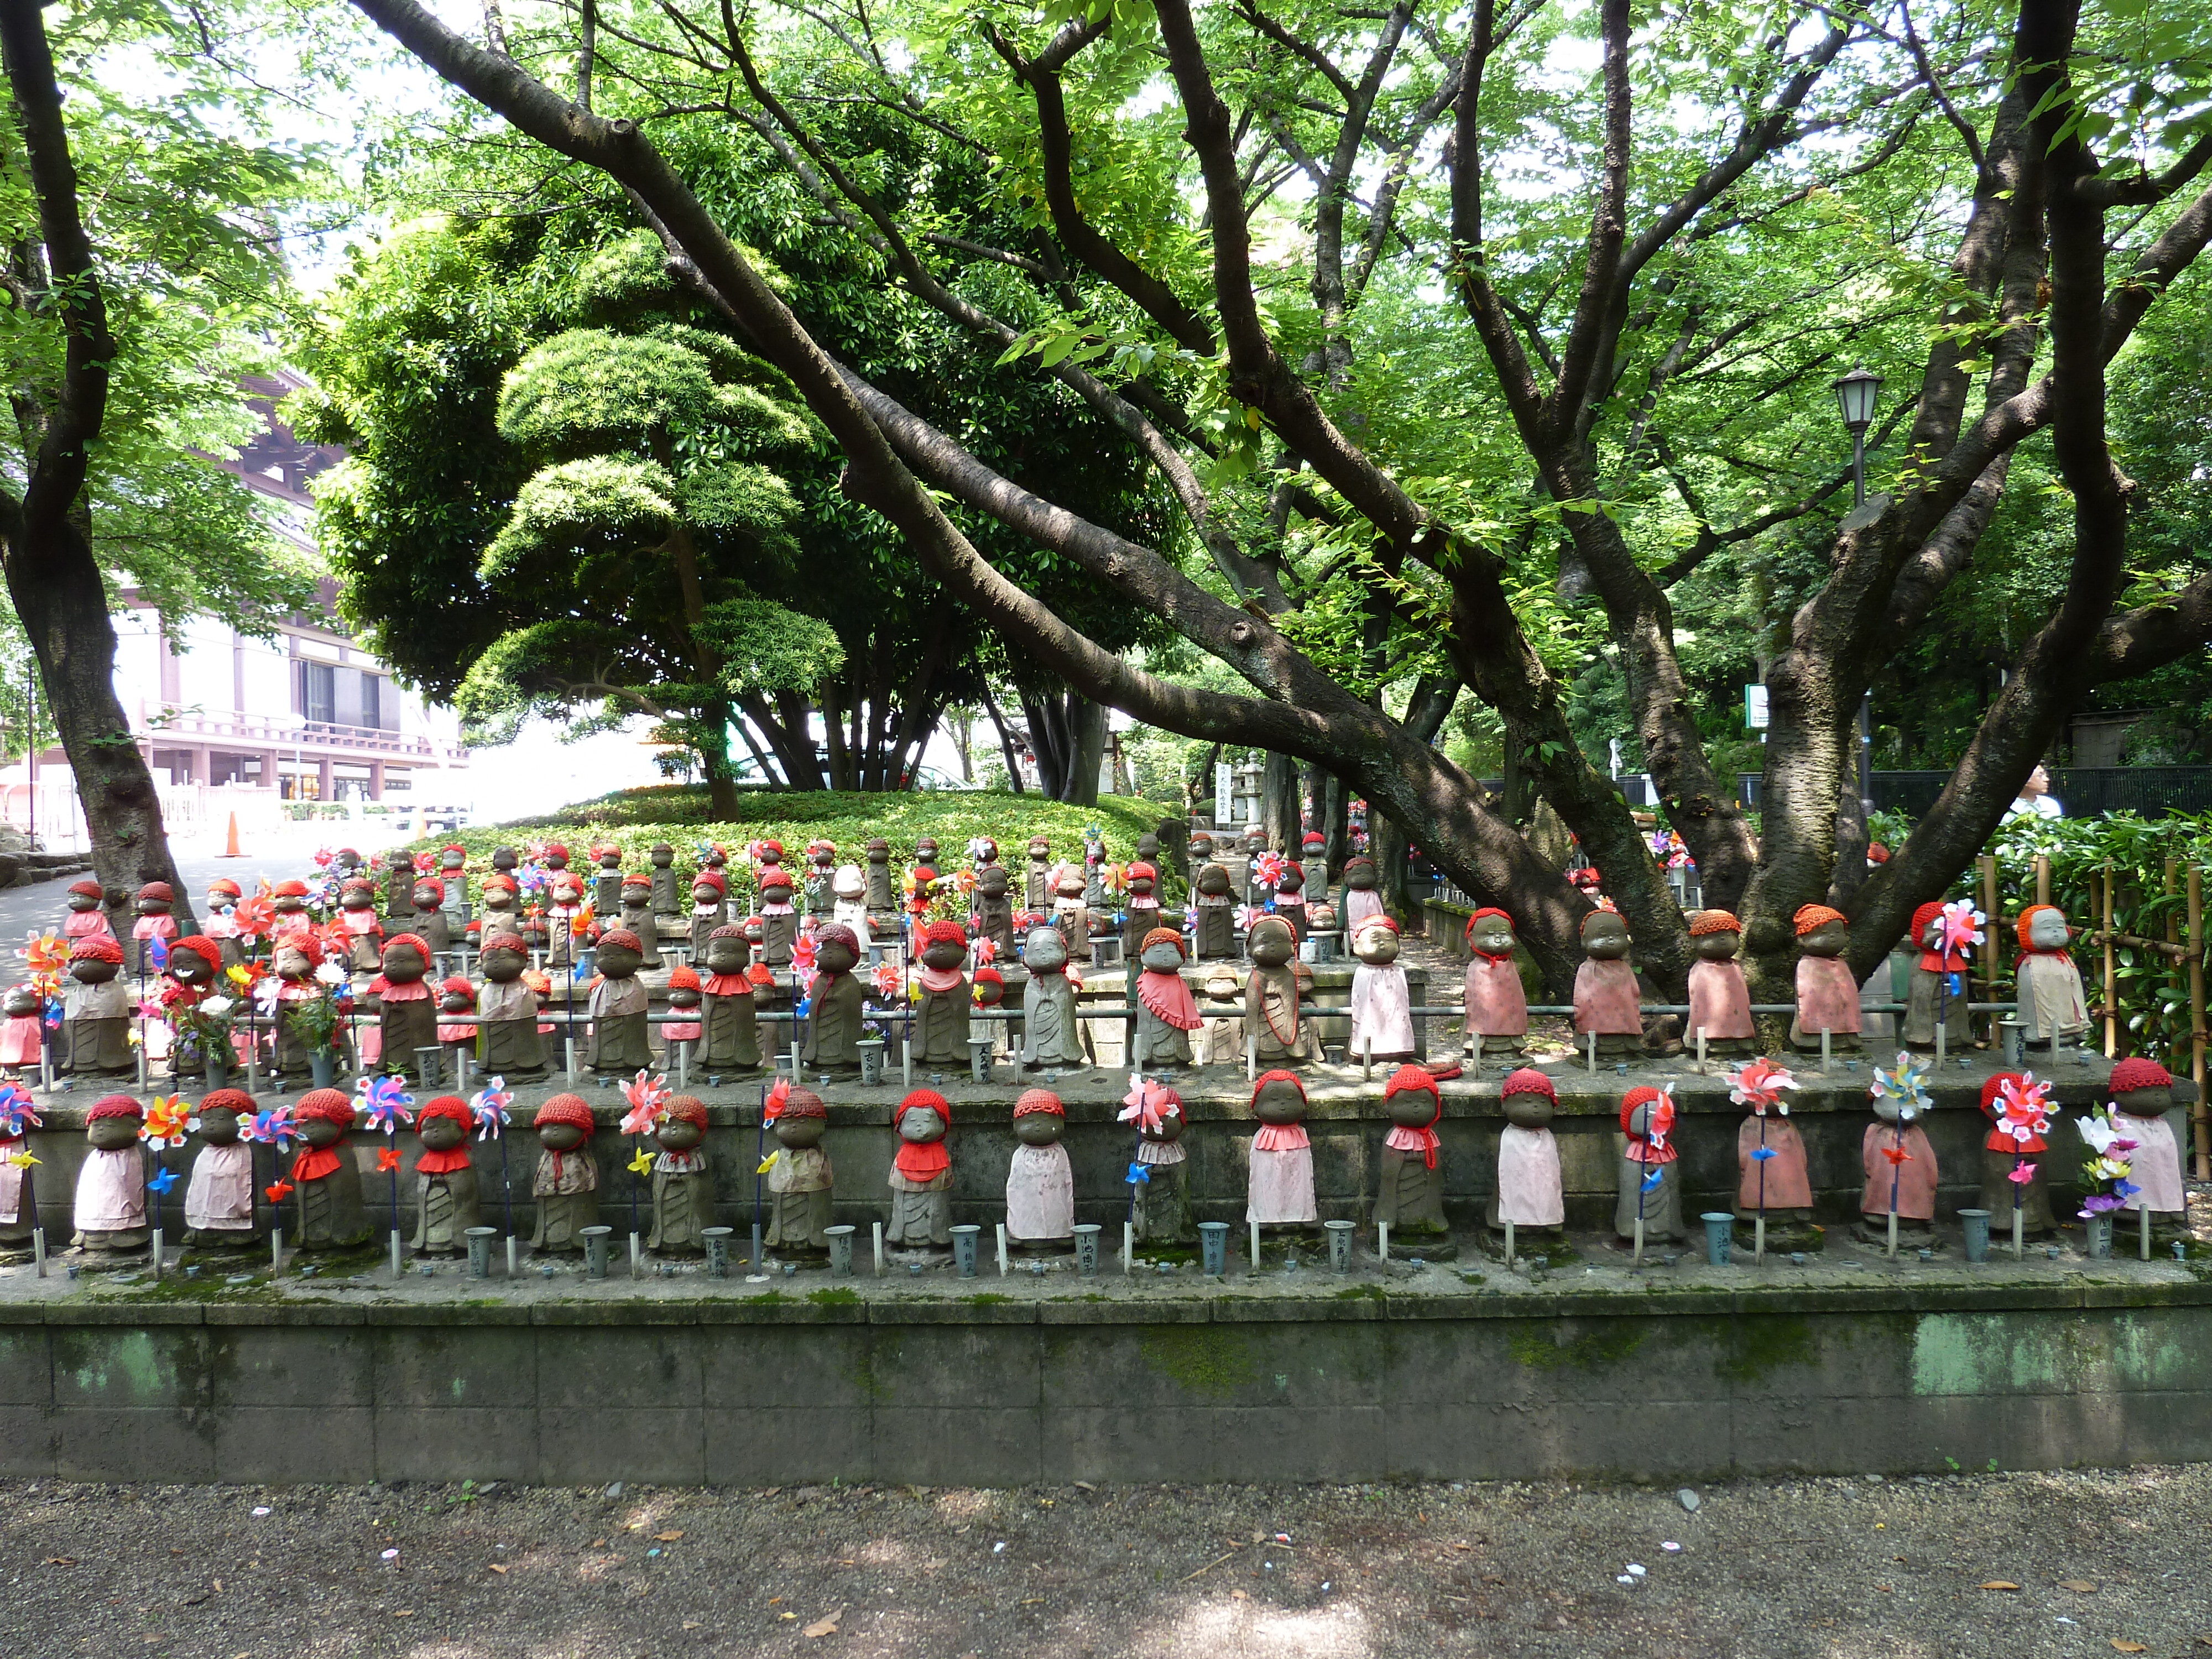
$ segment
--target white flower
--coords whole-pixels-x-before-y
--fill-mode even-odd
[[[325,962],[317,965],[313,971],[313,977],[318,982],[325,986],[334,987],[345,982],[347,976],[345,970],[335,963]]]
[[[228,1015],[233,1010],[235,1005],[233,999],[217,996],[206,999],[199,1005],[201,1012],[211,1018],[221,1018]]]

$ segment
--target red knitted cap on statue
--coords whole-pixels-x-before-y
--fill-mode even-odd
[[[1139,951],[1147,951],[1158,943],[1175,945],[1180,953],[1184,951],[1185,943],[1182,934],[1176,930],[1161,927],[1150,930],[1145,936]]]
[[[637,933],[626,928],[616,927],[608,930],[600,936],[599,944],[601,947],[614,946],[624,947],[641,953],[643,950],[642,941]]]
[[[1622,1130],[1634,1138],[1637,1134],[1633,1123],[1633,1114],[1638,1107],[1662,1099],[1663,1091],[1650,1085],[1639,1085],[1628,1091],[1622,1099],[1620,1119]]]
[[[1943,907],[1940,901],[1930,901],[1919,905],[1913,913],[1911,927],[1911,943],[1916,946],[1922,946],[1928,925],[1940,916]]]
[[[1395,918],[1379,913],[1367,917],[1358,925],[1358,931],[1363,933],[1375,927],[1384,927],[1395,934],[1401,933],[1400,925]]]
[[[694,990],[701,989],[702,982],[697,970],[688,965],[680,965],[670,971],[667,984],[671,990],[680,988]]]
[[[641,886],[651,888],[653,877],[649,871],[629,871],[622,875],[620,884],[622,887]]]
[[[473,1005],[476,994],[473,986],[464,975],[453,975],[445,979],[440,988],[442,994],[466,996]]]
[[[1522,1093],[1539,1093],[1557,1103],[1556,1087],[1549,1076],[1536,1068],[1524,1066],[1514,1070],[1504,1080],[1502,1090],[1502,1097]]]
[[[784,1100],[778,1117],[827,1118],[827,1104],[817,1093],[801,1086],[793,1088]],[[704,1109],[702,1105],[700,1122],[704,1123]],[[676,1097],[675,1100],[686,1100],[689,1097]]]
[[[922,931],[922,938],[925,944],[946,943],[965,945],[969,937],[961,923],[949,920],[939,920],[929,923]]]
[[[124,955],[119,943],[106,933],[81,937],[73,943],[70,953],[71,960],[97,960],[119,964],[124,961]]]
[[[709,939],[722,938],[734,938],[741,939],[744,939],[744,928],[741,924],[726,923],[713,929],[708,935]]]
[[[212,1109],[225,1109],[251,1116],[257,1109],[254,1098],[241,1089],[223,1088],[211,1091],[200,1101],[198,1109],[203,1112]]]
[[[1980,1104],[1984,1111],[1995,1115],[1995,1107],[2002,1085],[2008,1081],[2018,1083],[2022,1080],[2022,1074],[2016,1073],[1997,1073],[1985,1080],[1980,1090]]]
[[[831,923],[819,929],[815,935],[818,945],[834,942],[842,944],[857,957],[862,953],[860,940],[849,925],[840,923]]]
[[[1326,846],[1326,837],[1318,831],[1307,831],[1302,838],[1302,846]]]
[[[307,890],[305,883],[297,879],[286,879],[276,884],[271,890],[274,896],[283,897],[306,897]]]
[[[1464,930],[1464,936],[1471,939],[1477,923],[1487,918],[1494,917],[1507,921],[1510,929],[1513,922],[1509,912],[1495,907],[1486,907],[1476,910],[1469,917]]]
[[[311,966],[319,965],[323,962],[325,954],[323,941],[310,930],[299,930],[285,935],[278,942],[278,949],[300,951]]]
[[[510,951],[527,954],[529,947],[526,939],[515,933],[503,932],[491,936],[483,941],[479,948],[481,953],[496,949]]]
[[[588,1134],[596,1127],[591,1107],[578,1094],[561,1093],[550,1097],[537,1109],[533,1123],[538,1127],[550,1124],[563,1124],[582,1129]]]
[[[2049,911],[2063,915],[2058,907],[2048,904],[2030,905],[2020,914],[2016,922],[2016,935],[2021,950],[2025,952],[2032,952],[2039,949],[2030,939],[2030,926],[2033,918],[2041,912]]]
[[[1149,863],[1139,861],[1132,863],[1127,867],[1126,875],[1129,880],[1143,879],[1157,881],[1158,874],[1156,868]]]
[[[766,867],[762,871],[760,878],[763,890],[779,888],[787,890],[793,885],[791,873],[781,866]],[[624,885],[629,884],[629,880],[625,878]]]
[[[72,884],[68,890],[70,894],[90,896],[97,899],[103,896],[102,888],[97,880],[88,878]]]
[[[719,871],[710,869],[701,872],[694,877],[692,884],[695,890],[701,885],[710,885],[720,895],[726,896],[727,889],[726,878]]]
[[[1691,924],[1688,931],[1692,938],[1721,933],[1742,933],[1741,924],[1735,914],[1721,909],[1707,909],[1699,912]]]
[[[174,902],[174,892],[170,884],[156,881],[146,884],[138,891],[137,897],[141,900],[170,902]]]
[[[1014,1118],[1036,1113],[1046,1113],[1065,1116],[1065,1108],[1056,1094],[1041,1088],[1033,1088],[1024,1092],[1017,1100],[1013,1112]]]
[[[118,1094],[104,1097],[89,1108],[86,1115],[88,1121],[101,1119],[120,1117],[143,1118],[143,1109],[133,1097]]]
[[[1271,1083],[1287,1082],[1297,1089],[1302,1100],[1307,1097],[1302,1080],[1297,1075],[1286,1070],[1274,1069],[1261,1074],[1255,1079],[1253,1097],[1255,1102],[1261,1089]]]
[[[371,883],[365,879],[356,878],[348,880],[342,884],[342,901],[357,895],[373,902],[374,890]]]
[[[2137,1056],[2122,1060],[2113,1068],[2107,1086],[2109,1092],[2116,1094],[2143,1089],[2172,1087],[2173,1079],[2166,1068],[2146,1058]]]
[[[228,878],[218,878],[208,883],[205,890],[210,893],[221,892],[227,896],[235,898],[243,896],[242,888],[237,882]]]
[[[486,894],[495,890],[513,893],[520,893],[519,884],[516,880],[502,872],[496,872],[484,878],[481,885],[481,890]]]
[[[294,1113],[296,1121],[317,1120],[331,1122],[343,1129],[352,1128],[356,1117],[355,1108],[348,1096],[334,1089],[314,1089],[302,1097]]]
[[[426,940],[420,935],[411,933],[401,933],[392,936],[386,940],[384,948],[387,951],[399,945],[412,945],[427,965],[431,960],[433,954]]]
[[[188,951],[202,959],[210,969],[219,973],[222,968],[220,947],[212,940],[199,935],[191,935],[173,941],[168,948],[172,957],[179,951]]]
[[[1793,921],[1795,934],[1804,937],[1821,927],[1832,922],[1844,922],[1848,921],[1840,911],[1822,904],[1814,903],[1801,907],[1795,914]]]
[[[1289,933],[1294,945],[1298,942],[1299,936],[1297,927],[1291,919],[1282,915],[1270,913],[1255,918],[1248,932],[1248,951],[1249,937],[1263,927],[1273,925],[1280,927]]]
[[[779,860],[784,856],[785,849],[782,843],[776,840],[765,840],[759,844],[763,856],[772,854]]]
[[[973,981],[975,985],[995,984],[1003,987],[1005,983],[1004,975],[998,968],[988,965],[977,968],[973,975]]]
[[[925,1088],[913,1091],[901,1102],[894,1115],[894,1128],[905,1113],[911,1109],[927,1109],[935,1112],[949,1129],[950,1124],[950,1107],[945,1098],[935,1091]]]
[[[1407,1063],[1400,1066],[1386,1084],[1382,1097],[1386,1101],[1397,1093],[1412,1091],[1425,1091],[1440,1098],[1440,1088],[1435,1076],[1424,1066]]]
[[[473,1127],[474,1121],[467,1103],[457,1096],[443,1095],[434,1098],[418,1110],[417,1124],[432,1118],[445,1118],[459,1122],[465,1128]]]

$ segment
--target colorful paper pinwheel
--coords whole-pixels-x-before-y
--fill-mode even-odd
[[[240,1137],[246,1142],[270,1145],[279,1155],[288,1150],[298,1135],[291,1106],[281,1106],[269,1110],[255,1112],[249,1121],[240,1122]]]
[[[141,1139],[157,1147],[180,1147],[185,1145],[189,1131],[190,1109],[182,1097],[156,1097],[150,1102],[138,1133]]]
[[[378,1149],[377,1173],[395,1173],[400,1169],[401,1155],[396,1146],[388,1145]]]
[[[178,1178],[176,1171],[161,1166],[144,1182],[147,1191],[154,1194],[166,1194],[174,1185]]]
[[[468,1103],[479,1141],[497,1138],[512,1120],[509,1109],[514,1096],[505,1088],[503,1077],[495,1075],[490,1079],[485,1086],[471,1097]]]
[[[1907,1052],[1900,1052],[1893,1068],[1875,1068],[1869,1092],[1874,1097],[1896,1102],[1899,1122],[1910,1121],[1933,1104],[1925,1087],[1929,1074],[1928,1068]]]
[[[1790,1110],[1782,1091],[1800,1086],[1790,1071],[1762,1056],[1731,1067],[1729,1083],[1730,1099],[1736,1104],[1749,1106],[1756,1115],[1763,1115],[1771,1108],[1785,1116]]]
[[[1999,1083],[1999,1103],[2002,1109],[1998,1126],[2002,1133],[2021,1144],[2038,1139],[2049,1131],[2048,1103],[2051,1084],[2035,1081],[2031,1072],[2016,1078],[2007,1077]]]
[[[902,988],[903,975],[896,963],[884,961],[878,963],[872,971],[872,979],[874,989],[879,997],[888,1000],[896,998]]]
[[[42,1119],[34,1108],[33,1098],[27,1089],[18,1082],[8,1081],[0,1084],[0,1138],[13,1139],[21,1138],[27,1129],[42,1127]]]
[[[1133,1073],[1130,1077],[1130,1089],[1122,1100],[1124,1108],[1116,1121],[1136,1123],[1141,1130],[1157,1128],[1162,1120],[1162,1109],[1167,1091],[1160,1084]]]
[[[671,1093],[663,1077],[652,1077],[641,1069],[631,1082],[623,1085],[623,1094],[631,1109],[621,1121],[620,1133],[635,1136],[650,1133]]]
[[[1941,949],[1945,955],[1963,954],[1968,950],[1983,943],[1984,915],[1970,900],[1962,899],[1944,903],[1941,915]]]
[[[627,1167],[635,1174],[642,1176],[650,1172],[654,1160],[654,1155],[641,1143]]]
[[[412,1121],[413,1096],[405,1091],[404,1081],[396,1076],[374,1079],[362,1078],[356,1084],[356,1108],[362,1114],[368,1127],[373,1132],[393,1136],[398,1129]]]

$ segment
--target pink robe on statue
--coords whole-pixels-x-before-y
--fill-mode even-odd
[[[1262,1125],[1255,1136],[1249,1164],[1247,1221],[1264,1224],[1310,1223],[1317,1219],[1311,1145],[1304,1129],[1300,1125]]]
[[[76,1182],[73,1220],[77,1231],[84,1232],[124,1232],[146,1228],[145,1179],[140,1151],[136,1146],[120,1149],[94,1149],[88,1153]]]
[[[229,1146],[203,1146],[193,1164],[185,1199],[185,1224],[191,1230],[251,1231],[253,1224],[252,1210],[253,1168],[252,1144],[241,1141]]]
[[[0,1143],[0,1224],[15,1224],[22,1221],[23,1182],[27,1173],[26,1170],[4,1161],[13,1152],[23,1149],[20,1139]]]
[[[61,929],[63,937],[71,941],[87,938],[102,936],[113,937],[112,929],[105,911],[96,908],[88,911],[68,913]]]
[[[1509,1124],[1501,1131],[1497,1180],[1498,1219],[1521,1226],[1557,1226],[1564,1224],[1562,1167],[1557,1141],[1550,1129]]]
[[[1525,1037],[1528,1030],[1528,1005],[1517,969],[1512,957],[1493,957],[1477,952],[1471,960],[1465,975],[1467,1033],[1486,1036]]]
[[[2179,1212],[2185,1210],[2180,1152],[2169,1121],[2166,1117],[2139,1118],[2120,1114],[2123,1134],[2138,1143],[2130,1156],[2130,1180],[2142,1190],[2140,1199],[2130,1200],[2130,1207],[2146,1207],[2155,1212]]]
[[[1371,1039],[1371,1051],[1377,1055],[1407,1055],[1414,1052],[1414,1036],[1408,984],[1403,969],[1395,961],[1382,965],[1362,963],[1354,973],[1350,1000],[1352,1013],[1350,1053],[1354,1058],[1364,1052]]]
[[[1370,918],[1384,915],[1383,901],[1378,890],[1372,889],[1346,888],[1344,905],[1345,914],[1343,920],[1347,936],[1356,933],[1361,922]]]
[[[34,1013],[0,1018],[0,1064],[13,1066],[37,1066],[42,1059],[42,1022],[40,1015]]]
[[[1796,972],[1798,1031],[1816,1037],[1822,1032],[1856,1035],[1861,1031],[1860,990],[1843,958],[1806,955],[1800,957]]]
[[[1068,1153],[1063,1146],[1056,1142],[1041,1147],[1018,1144],[1013,1152],[1006,1186],[1008,1238],[1019,1241],[1053,1241],[1073,1237],[1073,1177]]]
[[[1736,963],[1699,960],[1692,964],[1688,974],[1689,1008],[1687,1031],[1692,1036],[1701,1028],[1708,1040],[1748,1039],[1754,1035],[1747,988],[1741,967]]]
[[[1776,1155],[1764,1161],[1764,1184],[1762,1191],[1760,1164],[1753,1155],[1761,1145],[1760,1120],[1757,1115],[1747,1115],[1740,1127],[1737,1150],[1741,1176],[1737,1203],[1741,1209],[1754,1210],[1763,1203],[1767,1209],[1806,1209],[1813,1206],[1805,1146],[1801,1134],[1789,1119],[1771,1112],[1765,1119],[1765,1146]],[[1907,1164],[1908,1181],[1912,1165]]]
[[[1626,961],[1588,958],[1578,968],[1573,993],[1574,1029],[1577,1035],[1642,1035],[1639,994],[1633,970]]]
[[[1902,1145],[1908,1159],[1901,1166],[1893,1165],[1884,1151],[1899,1146],[1896,1126],[1878,1121],[1867,1127],[1863,1142],[1863,1165],[1868,1180],[1862,1199],[1862,1212],[1870,1216],[1888,1216],[1894,1178],[1897,1214],[1903,1219],[1933,1221],[1939,1174],[1936,1154],[1924,1132],[1916,1125],[1905,1128]]]

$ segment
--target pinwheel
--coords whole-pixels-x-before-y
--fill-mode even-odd
[[[878,996],[887,1000],[896,998],[903,982],[903,975],[897,964],[886,961],[878,963],[872,972],[872,985]]]
[[[1886,1069],[1876,1067],[1869,1090],[1873,1095],[1896,1102],[1900,1123],[1909,1121],[1933,1104],[1926,1089],[1929,1069],[1907,1052],[1899,1052],[1895,1066]]]
[[[177,1174],[157,1164],[155,1173],[147,1179],[145,1185],[148,1193],[156,1195],[165,1194],[176,1184]]]
[[[512,1121],[509,1109],[514,1096],[506,1087],[503,1076],[495,1075],[467,1102],[478,1140],[498,1139],[501,1152],[502,1206],[507,1234],[511,1244],[514,1236],[511,1183],[509,1178],[507,1146],[502,1131]]]
[[[139,1134],[141,1139],[158,1148],[181,1147],[186,1143],[191,1121],[190,1109],[181,1097],[156,1097],[153,1098],[142,1121]]]
[[[356,1106],[370,1132],[395,1135],[398,1128],[412,1121],[413,1096],[406,1091],[403,1079],[394,1075],[373,1079],[365,1077],[358,1079],[356,1089]]]
[[[29,935],[23,952],[27,966],[34,977],[56,980],[66,971],[70,957],[69,943],[59,935],[33,932]]]
[[[240,1138],[249,1143],[269,1145],[275,1154],[281,1156],[298,1136],[291,1107],[282,1106],[265,1111],[256,1111],[248,1121],[242,1121],[240,1128]]]
[[[592,905],[587,902],[578,907],[574,914],[569,919],[569,930],[572,939],[583,939],[589,935],[593,923],[594,913]]]
[[[16,1139],[22,1138],[27,1129],[42,1127],[42,1119],[34,1108],[33,1097],[21,1084],[12,1081],[0,1082],[0,1139]]]
[[[295,1188],[288,1182],[280,1179],[269,1184],[264,1189],[265,1195],[272,1205],[279,1205],[293,1193]]]
[[[1140,1130],[1156,1128],[1162,1120],[1161,1106],[1168,1092],[1162,1085],[1132,1073],[1129,1091],[1122,1098],[1123,1110],[1117,1115],[1117,1121],[1135,1123]]]
[[[1941,911],[1941,948],[1946,955],[1963,955],[1969,948],[1980,945],[1985,940],[1983,927],[1985,916],[1970,900],[1962,899],[1945,903]]]
[[[401,1164],[401,1154],[396,1146],[387,1146],[378,1149],[377,1173],[392,1173],[394,1177],[393,1188],[396,1194],[397,1188],[397,1174]],[[394,1227],[396,1231],[396,1209],[394,1214]]]
[[[1118,896],[1125,891],[1127,884],[1127,866],[1110,863],[1101,866],[1100,873],[1101,887],[1110,896]]]
[[[989,965],[994,962],[997,952],[997,945],[995,940],[988,936],[981,936],[974,941],[973,950],[975,961],[978,966]]]
[[[1785,1117],[1790,1110],[1782,1091],[1799,1086],[1791,1073],[1763,1056],[1731,1066],[1729,1085],[1730,1099],[1737,1104],[1749,1106],[1759,1121],[1759,1144],[1752,1154],[1758,1173],[1754,1229],[1755,1259],[1763,1260],[1765,1237],[1764,1194],[1766,1164],[1778,1155],[1766,1143],[1766,1115],[1771,1108]]]
[[[818,974],[818,945],[812,933],[803,933],[793,941],[791,969],[794,981],[805,992],[809,992]]]
[[[651,1171],[654,1159],[652,1152],[643,1147],[641,1142],[627,1167],[635,1176],[643,1176]],[[633,1215],[633,1231],[635,1231],[635,1212],[634,1200]],[[633,1182],[633,1194],[636,1183]]]
[[[1252,866],[1252,875],[1261,886],[1272,890],[1279,885],[1285,866],[1285,859],[1281,853],[1271,850],[1260,853],[1255,857]]]
[[[249,951],[259,941],[270,936],[275,929],[276,913],[272,900],[263,894],[240,900],[234,908],[233,918],[237,928],[237,936]]]
[[[953,874],[952,879],[957,890],[963,896],[972,895],[976,884],[976,878],[972,869],[963,868]]]
[[[643,1149],[642,1137],[650,1132],[664,1109],[670,1093],[664,1077],[652,1076],[641,1068],[629,1083],[623,1085],[623,1093],[631,1108],[619,1125],[621,1133],[639,1138],[635,1157],[629,1167],[634,1174],[630,1188],[631,1231],[633,1240],[633,1262],[635,1259],[635,1242],[639,1236],[638,1176],[651,1168],[651,1155]]]

